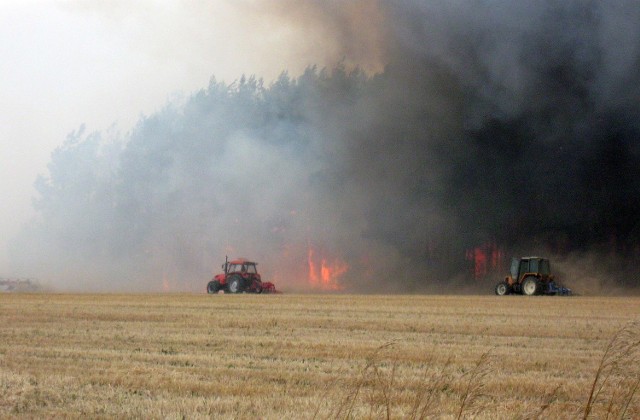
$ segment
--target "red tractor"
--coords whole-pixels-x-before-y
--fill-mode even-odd
[[[222,290],[226,293],[276,293],[275,285],[270,282],[262,282],[261,277],[256,268],[257,263],[249,261],[245,259],[238,259],[230,261],[225,258],[225,262],[222,266],[224,273],[215,275],[213,279],[207,284],[207,293],[214,294]]]

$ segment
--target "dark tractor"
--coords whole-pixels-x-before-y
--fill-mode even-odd
[[[226,259],[222,267],[224,273],[215,275],[213,279],[207,284],[207,293],[214,294],[222,290],[226,293],[275,293],[275,287],[272,282],[261,282],[261,277],[256,268],[257,263],[242,259],[238,259],[230,261]]]
[[[511,264],[510,274],[502,281],[495,286],[495,294],[500,296],[510,294],[521,294],[529,296],[546,294],[549,295],[570,295],[572,290],[558,285],[555,280],[554,275],[551,274],[550,263],[548,259],[537,257],[524,257],[519,259],[513,258]]]

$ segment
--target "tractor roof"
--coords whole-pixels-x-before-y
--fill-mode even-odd
[[[229,264],[257,264],[257,263],[250,261],[244,258],[240,258],[233,260],[229,261]]]

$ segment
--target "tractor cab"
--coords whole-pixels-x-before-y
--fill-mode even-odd
[[[223,264],[222,267],[226,274],[238,273],[239,274],[258,274],[256,266],[258,264],[256,263],[243,260],[237,260],[233,261]]]
[[[520,283],[523,280],[526,274],[534,274],[543,278],[547,278],[551,277],[550,267],[550,263],[548,259],[536,257],[524,257],[519,259],[515,258],[512,259],[510,272],[512,281]]]

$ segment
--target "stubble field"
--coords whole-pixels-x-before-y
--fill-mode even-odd
[[[0,417],[37,417],[252,418],[537,418],[630,417],[640,417],[639,393],[640,298],[558,297],[292,295],[187,295],[177,294],[131,295],[0,294]]]

